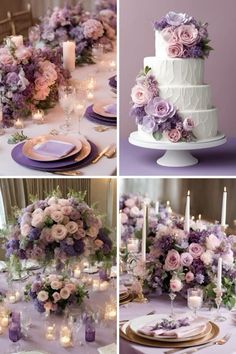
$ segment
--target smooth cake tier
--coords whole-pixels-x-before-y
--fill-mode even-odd
[[[203,110],[212,108],[211,95],[211,90],[210,85],[199,85],[197,86],[159,86],[159,95],[170,102],[176,107],[180,110]]]
[[[198,140],[201,140],[211,138],[216,136],[217,135],[218,125],[217,110],[216,108],[212,108],[207,110],[179,111],[179,115],[184,119],[189,117],[193,120],[195,124],[195,128],[193,129],[193,133]],[[152,135],[145,132],[143,130],[141,125],[138,125],[138,130],[141,135],[146,137],[146,139],[149,135],[150,141],[154,141],[155,140]],[[168,140],[166,139],[164,138],[164,140]]]
[[[155,75],[159,85],[163,85],[167,86],[172,85],[188,86],[203,85],[204,83],[204,59],[182,59],[176,58],[160,59],[156,57],[145,57],[144,60],[144,67],[149,66],[152,70],[152,74]]]
[[[169,57],[167,51],[168,42],[163,38],[163,36],[160,31],[156,30],[155,33],[155,54],[157,58],[164,59],[168,59]]]

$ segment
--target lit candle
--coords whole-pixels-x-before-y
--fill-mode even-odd
[[[148,212],[148,208],[146,203],[144,203],[143,216],[143,221],[142,238],[142,261],[145,262],[146,262],[146,244],[147,230],[147,226]]]
[[[197,295],[191,295],[193,296],[189,296],[188,299],[188,305],[190,308],[197,309],[201,308],[202,304],[202,297]]]
[[[104,316],[106,320],[114,320],[116,319],[117,311],[116,313],[116,308],[115,306],[111,304],[107,304],[105,310],[105,316]]]
[[[75,52],[75,42],[71,41],[65,41],[67,42],[63,42],[63,62],[64,68],[70,71],[74,71],[75,69],[75,59],[76,61]]]
[[[32,117],[33,121],[38,124],[40,124],[44,123],[44,111],[42,110],[38,110],[35,112],[33,112]]]
[[[94,282],[93,281],[92,277],[88,277],[87,280],[87,284],[90,285]]]
[[[9,298],[8,299],[11,304],[14,304],[16,301],[16,296],[14,295],[9,295]]]
[[[184,226],[184,231],[189,232],[190,230],[190,191],[188,191],[186,201],[185,215]]]
[[[91,101],[92,100],[94,99],[94,95],[91,91],[87,93],[87,99]]]
[[[21,297],[21,295],[19,291],[17,290],[15,293],[16,301],[19,301]]]
[[[87,88],[90,90],[94,90],[95,88],[95,86],[96,82],[94,78],[93,77],[89,79],[88,82]]]
[[[104,281],[100,283],[99,291],[100,289],[100,291],[104,291],[108,289],[109,283],[106,281]]]
[[[49,325],[46,329],[46,336],[45,334],[46,339],[52,341],[50,340],[55,340],[55,324],[51,325]]]
[[[172,209],[170,205],[170,201],[167,201],[166,206],[166,210],[168,213],[172,213]]]
[[[218,260],[217,276],[217,290],[220,291],[221,291],[222,287],[222,259],[220,256]]]
[[[74,269],[74,277],[78,279],[79,277],[80,279],[81,271],[79,267],[78,267]]]
[[[0,324],[0,335],[3,334],[4,330],[2,326]]]
[[[61,329],[60,334],[60,344],[64,347],[68,347],[72,346],[72,333],[69,327],[65,326],[64,325]]]
[[[99,290],[100,286],[100,280],[98,279],[94,279],[92,283],[93,287],[94,292],[95,291]]]
[[[113,71],[116,69],[116,63],[113,59],[109,64],[110,70]]]
[[[0,321],[1,327],[5,327],[4,328],[8,327],[9,322],[9,318],[8,315],[4,314],[6,315],[3,315]]]
[[[22,35],[18,35],[16,36],[12,36],[10,37],[11,41],[15,44],[16,48],[18,48],[22,46],[23,46],[23,37]]]
[[[226,225],[226,216],[227,200],[227,191],[225,186],[224,189],[222,202],[222,206],[221,221],[221,226],[225,227]]]
[[[156,201],[155,208],[155,213],[158,214],[159,214],[159,201]]]
[[[23,121],[22,120],[18,118],[14,124],[14,127],[17,129],[23,129],[24,127]]]

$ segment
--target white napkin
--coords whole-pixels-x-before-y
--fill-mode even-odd
[[[114,343],[111,344],[103,347],[98,348],[98,352],[101,354],[116,354],[117,352],[117,345]]]
[[[196,335],[201,332],[205,330],[207,322],[207,320],[200,317],[200,318],[195,319],[189,324],[191,325],[181,327],[171,330],[160,329],[152,330],[155,325],[155,324],[151,325],[147,325],[140,328],[138,332],[148,336],[158,337],[160,336],[165,337],[182,338]]]
[[[7,270],[7,266],[6,262],[2,261],[0,261],[0,272],[3,272]]]
[[[112,266],[111,269],[111,277],[115,278],[117,275],[117,266]]]

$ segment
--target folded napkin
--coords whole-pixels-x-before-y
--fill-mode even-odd
[[[4,272],[7,271],[7,266],[6,262],[2,261],[0,261],[0,272]]]
[[[65,156],[71,152],[75,147],[75,145],[70,143],[60,141],[52,140],[48,140],[48,141],[41,143],[36,144],[33,148],[36,152],[42,155],[47,156],[53,156],[59,158]]]
[[[116,115],[117,113],[117,107],[116,102],[115,104],[111,104],[104,106],[104,109],[106,113],[112,114]]]
[[[119,293],[121,294],[128,291],[127,287],[122,284],[121,284],[119,288]]]
[[[187,325],[181,326],[177,328],[174,329],[158,328],[156,323],[154,324],[146,325],[142,327],[137,331],[140,333],[148,336],[157,337],[161,336],[163,337],[182,338],[196,335],[205,330],[208,321],[204,318],[199,317],[199,318],[193,320]]]
[[[116,354],[117,352],[117,345],[114,343],[111,344],[103,347],[98,348],[98,352],[101,354]]]

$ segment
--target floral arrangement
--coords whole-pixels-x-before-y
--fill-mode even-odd
[[[172,11],[165,16],[159,21],[154,22],[154,28],[159,31],[162,35],[164,39],[168,44],[167,49],[168,56],[175,58],[203,58],[208,57],[209,53],[212,49],[209,45],[208,30],[207,31],[208,24],[199,22],[192,17],[184,13],[176,13]]]
[[[6,124],[10,119],[22,116],[26,116],[36,109],[46,109],[51,107],[58,101],[58,86],[65,83],[69,77],[69,72],[64,70],[59,51],[53,50],[37,50],[30,47],[22,46],[17,48],[13,42],[8,38],[4,46],[0,48],[0,96],[2,104],[3,117]]]
[[[130,115],[136,119],[136,123],[141,126],[142,130],[147,133],[152,134],[155,139],[158,140],[162,139],[163,137],[174,143],[179,142],[187,142],[195,139],[192,131],[194,127],[194,123],[191,117],[185,118],[183,121],[177,110],[169,101],[163,99],[159,96],[158,83],[154,76],[151,73],[151,68],[147,67],[136,77],[136,84],[132,89],[131,95],[132,101],[132,107],[130,113]]]
[[[109,255],[112,250],[112,242],[109,237],[109,231],[103,228],[101,218],[95,214],[95,211],[86,204],[80,194],[70,193],[66,199],[62,198],[58,190],[44,200],[37,200],[22,210],[19,210],[17,223],[12,229],[8,237],[6,244],[6,256],[9,257],[12,265],[19,263],[19,260],[29,259],[38,260],[46,265],[54,259],[59,264],[66,263],[71,259],[82,257],[95,257],[98,251],[101,258]]]
[[[89,12],[84,11],[82,6],[79,3],[74,7],[66,5],[64,8],[55,7],[51,12],[49,11],[45,17],[41,19],[41,23],[38,28],[40,35],[41,41],[51,48],[59,47],[63,41],[70,40],[74,40],[76,45],[76,62],[78,65],[86,63],[93,64],[92,52],[92,48],[95,43],[103,43],[108,52],[113,49],[113,45],[112,41],[115,40],[116,33],[110,24],[113,20],[110,14],[102,13],[94,19]]]
[[[96,0],[95,3],[97,12],[101,11],[102,10],[108,9],[113,11],[113,12],[117,13],[117,1],[115,0]]]
[[[85,297],[88,297],[88,293],[83,286],[79,285],[73,280],[67,278],[60,275],[52,274],[41,278],[42,277],[37,278],[32,284],[28,284],[25,288],[25,293],[26,299],[33,301],[34,305],[38,312],[42,313],[45,312],[52,312],[56,314],[60,314],[68,306],[75,305],[80,306],[82,303]]]
[[[171,228],[162,225],[158,225],[156,235],[152,240],[152,244],[149,248],[148,255],[148,275],[146,285],[158,294],[170,292],[171,291],[185,296],[188,288],[198,286],[204,289],[206,299],[210,302],[215,298],[214,288],[216,287],[217,266],[219,257],[222,257],[223,263],[222,278],[222,282],[224,290],[223,297],[223,302],[227,307],[232,308],[236,303],[236,297],[234,292],[236,275],[236,264],[235,260],[236,252],[236,236],[231,236],[227,237],[221,230],[219,225],[208,226],[207,230],[191,230],[188,234],[179,228]]]

